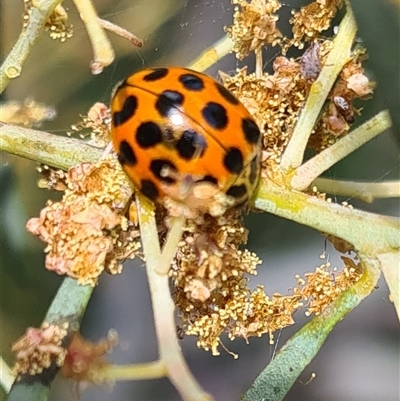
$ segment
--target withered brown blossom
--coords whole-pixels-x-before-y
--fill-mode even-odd
[[[326,106],[319,121],[316,126],[313,134],[310,138],[308,146],[313,149],[319,152],[335,143],[339,138],[345,135],[349,132],[351,126],[355,121],[360,112],[354,105],[354,100],[366,100],[372,93],[375,84],[369,80],[361,64],[362,59],[366,56],[361,52],[354,52],[351,59],[343,68],[328,97]]]
[[[293,26],[292,30],[293,38],[284,40],[283,50],[286,51],[289,47],[294,46],[300,49],[304,48],[304,43],[311,41],[319,37],[320,33],[331,27],[331,22],[334,17],[343,4],[343,0],[316,0],[308,5],[300,8],[300,11],[292,11],[293,16],[289,21]]]
[[[56,110],[52,107],[36,101],[30,98],[28,98],[21,102],[17,101],[9,101],[5,102],[0,105],[0,120],[5,123],[18,125],[28,127],[38,127],[44,121],[48,121],[53,120],[56,116]]]
[[[22,375],[27,374],[32,376],[42,373],[44,369],[50,368],[51,365],[62,366],[66,355],[66,352],[62,345],[62,343],[67,333],[68,324],[66,323],[61,327],[44,322],[40,328],[29,327],[24,335],[15,342],[12,346],[12,351],[16,352],[17,359],[13,370],[18,379]]]
[[[248,287],[248,275],[256,275],[256,267],[260,262],[257,256],[246,250],[240,250],[240,246],[247,242],[247,231],[244,227],[240,212],[231,211],[221,218],[205,216],[203,221],[196,222],[190,221],[185,229],[185,234],[179,246],[177,256],[170,273],[174,286],[174,300],[179,309],[182,322],[180,329],[181,335],[193,335],[197,337],[197,346],[218,355],[220,346],[225,348],[221,341],[221,335],[226,332],[229,339],[242,338],[247,342],[249,337],[269,334],[272,340],[275,331],[293,324],[293,313],[307,304],[306,314],[319,314],[345,290],[355,283],[360,278],[360,266],[355,264],[352,259],[343,257],[345,264],[344,271],[336,274],[329,270],[329,265],[324,265],[316,269],[315,273],[307,273],[304,281],[297,276],[298,286],[294,288],[292,295],[273,294],[272,298],[265,293],[263,286],[259,286],[252,292]]]
[[[63,376],[79,382],[85,381],[85,382],[102,384],[104,380],[104,370],[109,364],[104,355],[115,347],[118,342],[118,337],[116,332],[112,330],[109,331],[107,339],[103,339],[96,343],[93,343],[86,340],[77,332],[74,333],[71,341],[67,349],[64,363],[61,370]]]
[[[38,183],[39,188],[45,188],[54,190],[59,191],[65,191],[67,188],[67,174],[62,170],[57,170],[53,169],[46,165],[42,165],[36,169],[42,176]]]
[[[273,66],[274,70],[273,74],[264,73],[260,79],[254,73],[248,74],[246,68],[239,70],[236,75],[232,77],[221,73],[223,83],[246,107],[255,119],[263,135],[263,174],[273,173],[273,167],[279,164],[282,153],[291,137],[299,113],[305,102],[308,91],[311,83],[302,75],[299,62],[280,56],[275,59]]]
[[[233,18],[234,20],[232,26],[225,28],[227,34],[234,42],[233,50],[237,58],[241,60],[248,56],[250,52],[259,50],[264,46],[269,44],[273,46],[277,44],[282,36],[276,25],[278,17],[275,13],[280,9],[281,5],[277,0],[252,0],[249,2],[246,0],[233,0],[232,4],[237,5]]]
[[[47,243],[46,252],[46,268],[77,279],[79,283],[84,284],[95,285],[100,274],[105,270],[112,274],[120,273],[122,268],[121,261],[128,257],[135,257],[140,246],[138,229],[123,215],[125,208],[131,197],[132,191],[118,162],[111,156],[94,165],[90,163],[82,163],[69,169],[66,182],[68,187],[61,202],[49,203],[41,212],[39,217],[30,219],[27,224],[27,229]]]
[[[79,133],[81,138],[91,137],[89,143],[93,146],[104,148],[110,139],[110,127],[111,119],[108,107],[105,104],[97,102],[91,107],[87,115],[81,115],[81,119],[82,121],[77,124],[71,126],[72,131],[66,134],[71,135],[74,133]]]

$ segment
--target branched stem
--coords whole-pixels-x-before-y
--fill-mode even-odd
[[[400,197],[400,181],[368,182],[361,182],[342,180],[338,180],[323,178],[317,178],[313,183],[317,188],[319,192],[337,195],[338,196],[345,196],[349,198],[357,198],[367,203],[371,203],[376,199]]]
[[[169,229],[164,247],[156,270],[158,274],[167,275],[170,269],[173,260],[176,254],[177,248],[182,236],[182,230],[186,220],[183,214],[180,216],[171,218],[171,225]]]
[[[108,38],[103,29],[91,0],[74,0],[75,5],[80,13],[80,17],[85,25],[93,48],[94,58],[91,64],[92,74],[100,74],[105,66],[106,67],[112,63],[115,57],[114,51]]]
[[[17,41],[0,68],[0,94],[5,90],[11,79],[15,78],[21,75],[22,67],[34,45],[35,45],[41,33],[46,22],[55,9],[63,0],[36,0],[32,6],[28,24],[24,30],[21,33]]]
[[[212,398],[203,391],[190,371],[183,357],[178,341],[174,316],[174,304],[170,294],[168,276],[158,274],[156,270],[160,259],[161,253],[158,241],[158,235],[154,215],[154,206],[145,198],[138,193],[137,200],[142,242],[146,263],[146,267],[152,300],[155,325],[159,348],[160,359],[165,365],[169,378],[185,401],[208,401]]]
[[[391,125],[391,121],[389,113],[386,110],[381,112],[339,140],[331,146],[324,150],[308,161],[296,169],[296,171],[291,181],[291,188],[301,191],[307,188],[318,176],[348,155],[381,133],[389,129]]]
[[[317,80],[312,84],[309,96],[308,96],[304,107],[297,122],[291,138],[281,160],[281,168],[286,171],[300,166],[302,162],[307,143],[319,114],[322,107],[338,75],[344,66],[350,59],[350,52],[355,36],[357,28],[353,14],[349,6],[347,12],[340,25],[338,34],[333,41],[333,46],[319,75]]]

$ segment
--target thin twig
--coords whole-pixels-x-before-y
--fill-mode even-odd
[[[10,390],[15,379],[15,376],[13,375],[11,370],[1,356],[0,357],[0,383],[6,393],[8,393]]]
[[[91,69],[93,74],[99,74],[102,72],[103,68],[111,64],[114,60],[115,56],[114,51],[108,38],[100,24],[98,16],[91,0],[73,0],[75,5],[80,13],[80,17],[85,25],[93,48],[94,58],[91,64]]]
[[[382,111],[372,118],[339,140],[331,146],[324,150],[308,161],[296,169],[296,171],[291,181],[291,187],[300,191],[306,189],[318,176],[348,155],[381,133],[390,128],[391,124],[390,114],[386,111]]]
[[[142,243],[146,262],[146,267],[152,300],[155,325],[159,348],[160,359],[165,365],[168,372],[168,376],[182,397],[186,401],[210,401],[211,397],[203,391],[190,371],[183,357],[178,341],[174,317],[174,304],[170,294],[168,276],[158,274],[156,270],[159,262],[161,253],[158,241],[158,236],[157,229],[154,217],[154,207],[148,200],[139,194],[137,194],[137,201]]]
[[[99,18],[98,19],[99,23],[101,27],[111,32],[128,40],[133,44],[138,47],[142,47],[143,45],[143,40],[139,38],[135,35],[129,31],[109,21]]]
[[[186,219],[183,215],[176,217],[171,217],[171,225],[169,229],[167,237],[160,258],[160,260],[157,265],[156,273],[163,275],[167,275],[170,269],[173,260],[175,256],[178,245],[182,237],[182,230],[185,223]]]
[[[40,36],[47,21],[54,10],[63,0],[38,0],[33,3],[28,23],[25,29],[23,30],[15,44],[0,68],[0,94],[3,92],[11,80],[21,75],[23,65]]]
[[[399,267],[400,261],[400,256],[398,252],[392,251],[394,252],[382,253],[377,255],[377,259],[378,259],[380,263],[380,267],[382,271],[389,288],[390,292],[390,299],[394,304],[395,308],[397,312],[398,319],[400,320],[400,271]]]
[[[400,197],[400,180],[393,181],[375,182],[365,182],[341,180],[330,179],[326,178],[317,178],[313,183],[317,188],[319,192],[340,196],[344,196],[350,198],[356,198],[368,203],[372,203],[375,199],[392,198]]]
[[[279,187],[271,181],[263,181],[260,186],[254,206],[259,209],[313,228],[317,230],[345,240],[354,245],[356,250],[366,255],[374,255],[389,252],[400,249],[400,219],[366,212],[332,203],[298,192]]]
[[[226,36],[224,36],[208,48],[197,58],[188,65],[188,68],[198,71],[203,72],[221,59],[232,51],[233,47],[233,41]]]
[[[291,138],[285,150],[280,164],[282,169],[286,171],[300,166],[303,160],[304,152],[310,135],[324,103],[338,75],[344,66],[350,59],[350,52],[355,36],[357,28],[351,8],[347,6],[347,11],[340,25],[338,34],[333,41],[333,46],[319,75],[317,80],[312,84],[309,96],[301,113],[297,122]]]
[[[105,375],[101,377],[107,382],[108,381],[112,382],[116,381],[129,380],[143,380],[161,378],[167,376],[167,371],[165,365],[162,361],[157,361],[153,362],[140,364],[126,365],[110,365],[106,367],[102,373]]]

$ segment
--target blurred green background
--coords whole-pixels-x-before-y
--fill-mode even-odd
[[[0,99],[22,101],[28,97],[55,107],[58,118],[41,126],[43,130],[62,136],[96,101],[108,103],[112,87],[127,74],[144,67],[159,65],[186,65],[221,36],[223,26],[231,24],[233,8],[229,1],[129,0],[95,0],[94,4],[99,15],[126,28],[145,40],[143,48],[139,50],[123,39],[109,34],[117,56],[116,61],[100,75],[91,76],[89,64],[93,56],[87,34],[72,2],[63,2],[74,26],[74,37],[61,44],[43,35],[24,66],[21,77],[12,82]],[[365,401],[398,400],[399,344],[398,324],[385,283],[381,280],[379,289],[336,327],[318,356],[289,394],[287,400]],[[58,199],[60,194],[38,189],[36,163],[0,153],[0,229],[1,353],[8,363],[13,363],[9,345],[22,334],[27,326],[38,326],[61,281],[60,277],[44,269],[43,243],[25,233],[25,222],[30,217],[37,216],[47,199]],[[399,178],[399,11],[392,3],[359,0],[352,1],[360,27],[359,32],[369,49],[370,61],[366,63],[367,73],[379,83],[373,100],[367,103],[362,117],[367,118],[383,108],[391,107],[395,128],[366,145],[329,171],[326,176],[333,178],[377,181]],[[109,358],[115,363],[128,363],[149,361],[158,357],[145,272],[141,263],[126,263],[122,276],[103,276],[92,298],[83,323],[83,334],[92,340],[104,338],[110,328],[116,329],[122,342]],[[341,267],[339,257],[319,233],[273,216],[256,214],[247,218],[250,235],[249,249],[258,253],[264,262],[257,277],[251,279],[251,286],[263,283],[270,294],[277,292],[286,293],[295,283],[293,276],[312,270],[322,262],[319,257],[326,247],[331,264]],[[189,364],[205,389],[213,394],[218,401],[236,400],[269,361],[275,349],[266,338],[250,339],[250,346],[239,340],[233,343],[224,340],[227,347],[241,356],[236,360],[224,352],[217,358],[196,348],[194,338],[183,339],[182,345]],[[118,383],[110,392],[110,387],[90,387],[82,393],[81,401],[124,400],[177,400],[178,396],[168,380]],[[23,1],[2,0],[0,4],[1,34],[1,59],[5,58],[20,33]],[[351,199],[350,203],[365,210],[399,216],[399,199],[383,200],[366,205]],[[55,383],[52,399],[62,401],[72,399],[72,384],[59,379]],[[242,65],[231,54],[206,72],[215,77],[219,69],[229,73]],[[298,313],[293,327],[276,334],[278,348],[305,322],[305,317]],[[303,2],[290,0],[281,10],[280,25],[284,31],[291,10]],[[265,60],[271,60],[277,49],[266,49]],[[318,378],[305,386],[312,372],[316,372]],[[252,59],[245,64],[252,66]]]

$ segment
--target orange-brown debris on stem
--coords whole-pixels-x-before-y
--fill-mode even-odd
[[[14,372],[18,379],[19,376],[25,374],[33,376],[42,373],[44,369],[50,368],[53,363],[60,367],[64,362],[66,352],[62,345],[63,340],[67,334],[68,323],[66,323],[62,326],[50,325],[44,322],[40,328],[35,328],[31,327],[27,329],[25,334],[12,345],[12,351],[16,352],[17,356],[17,360],[14,367]]]
[[[114,348],[118,341],[118,337],[116,332],[112,330],[108,333],[107,339],[103,339],[96,343],[93,343],[86,340],[77,332],[74,333],[71,341],[68,347],[64,363],[61,372],[64,377],[70,378],[79,382],[86,382],[98,384],[102,383],[104,380],[104,370],[109,364],[104,355]]]
[[[68,187],[61,202],[48,202],[47,206],[42,210],[39,217],[30,219],[27,224],[28,231],[34,234],[47,243],[46,252],[46,268],[61,274],[65,274],[76,279],[82,284],[95,285],[99,276],[104,270],[112,274],[120,273],[122,268],[121,261],[128,257],[136,257],[140,246],[138,229],[124,215],[126,205],[131,200],[132,190],[118,162],[111,157],[94,164],[88,163],[82,163],[69,169],[66,182]]]

